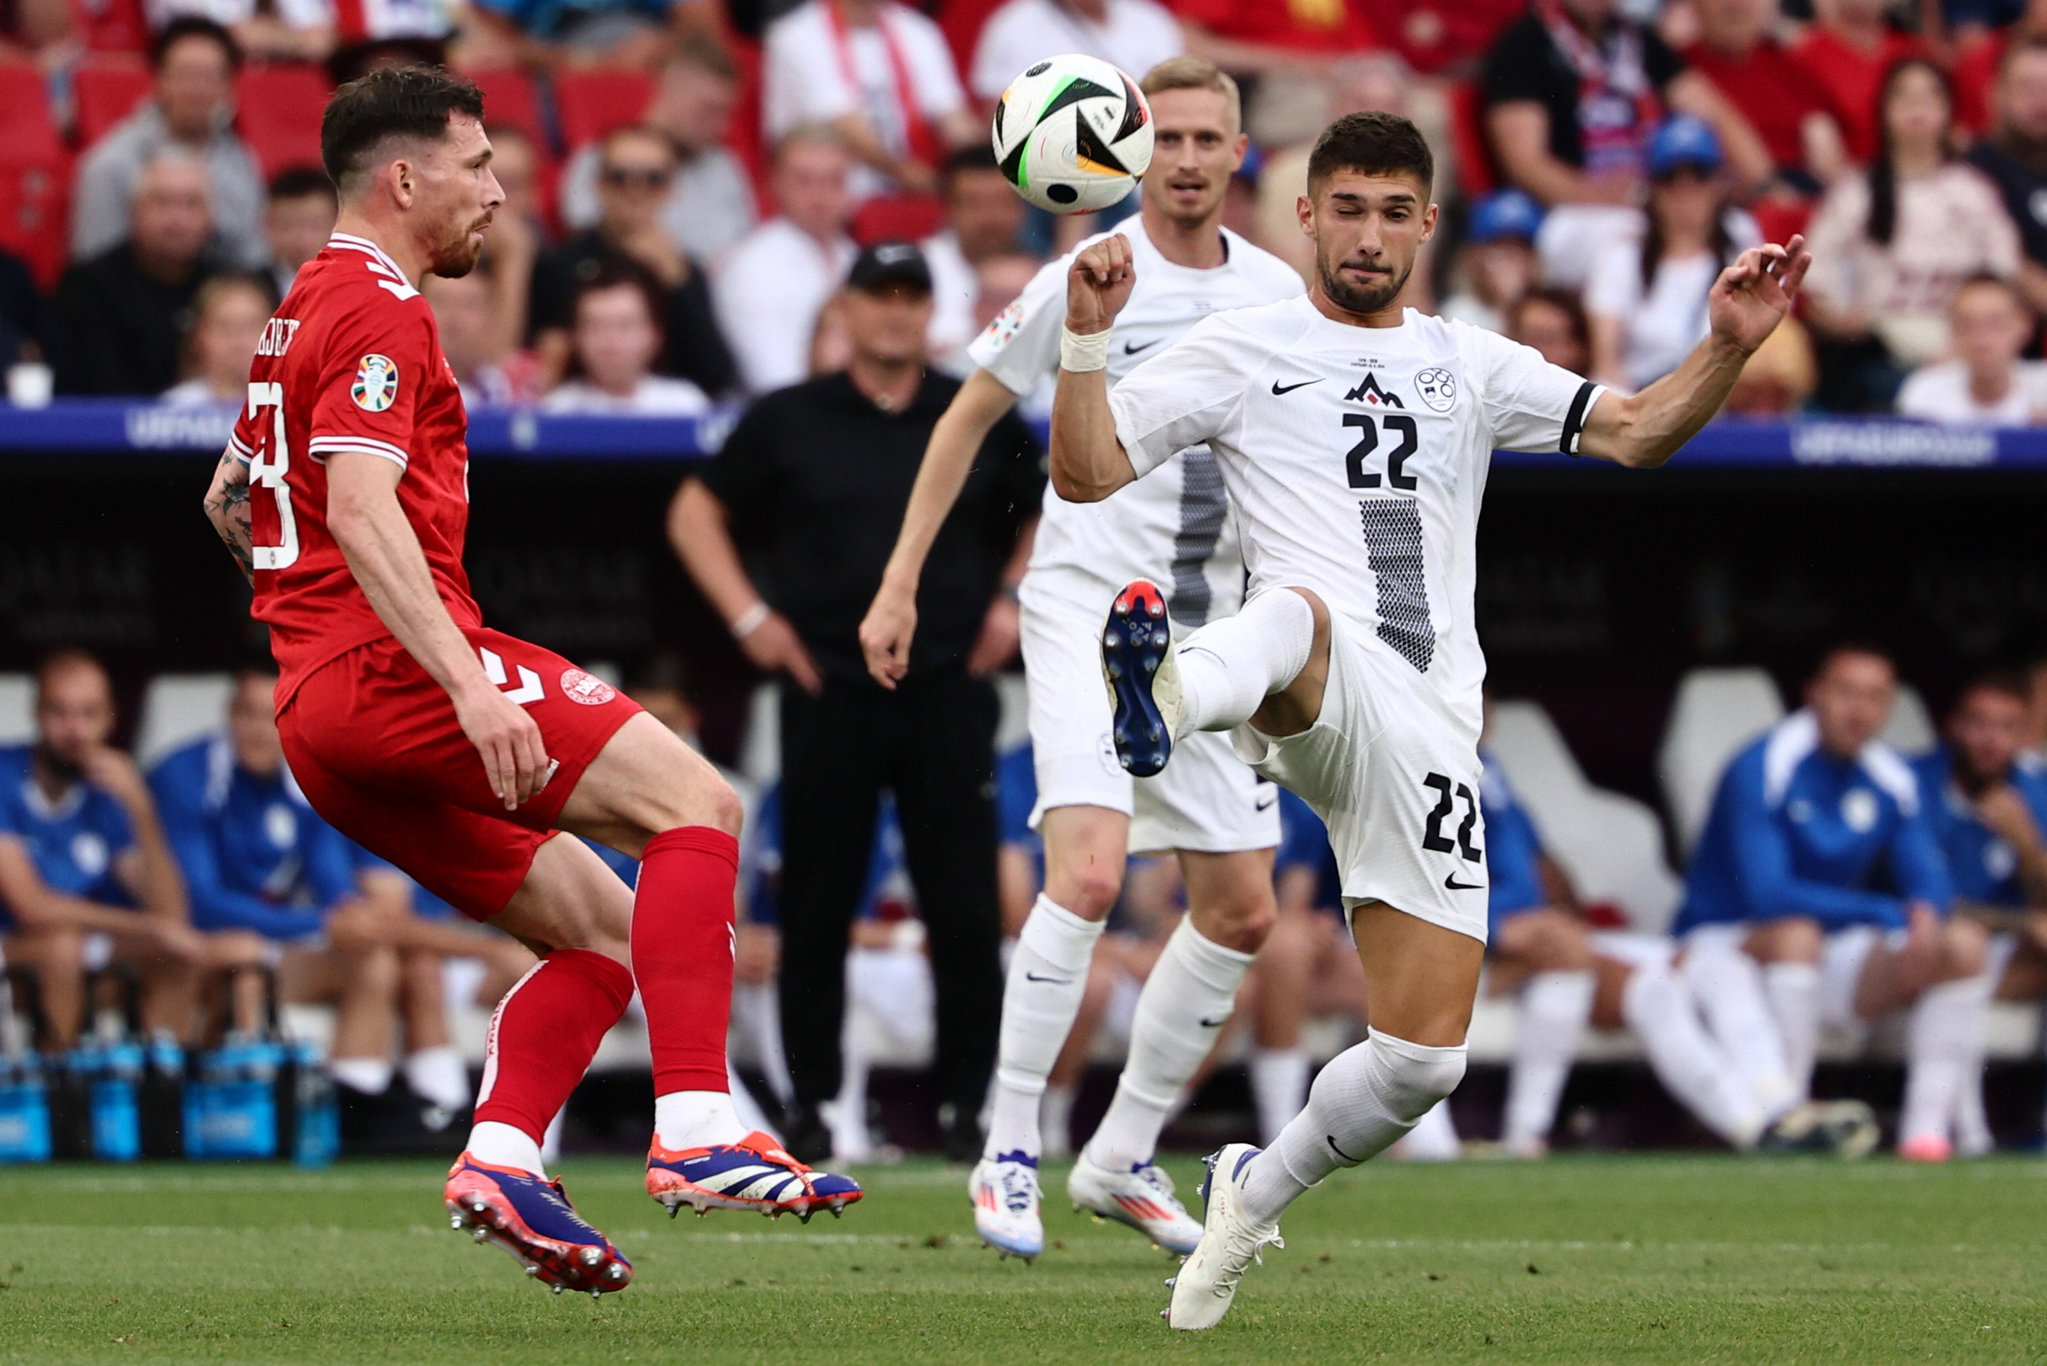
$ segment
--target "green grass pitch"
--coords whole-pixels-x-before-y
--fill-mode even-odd
[[[961,1171],[924,1163],[867,1172],[869,1199],[842,1219],[802,1224],[727,1213],[671,1222],[639,1192],[637,1166],[617,1159],[571,1159],[563,1168],[572,1194],[636,1263],[637,1283],[604,1301],[542,1292],[499,1250],[471,1245],[441,1215],[437,1165],[356,1163],[317,1173],[270,1166],[0,1170],[0,1362],[530,1362],[577,1366],[624,1362],[1017,1363],[1459,1361],[1879,1362],[2047,1361],[2047,1162],[2009,1159],[1924,1169],[1879,1159],[1856,1165],[1649,1155],[1428,1167],[1381,1163],[1338,1176],[1288,1214],[1285,1247],[1248,1276],[1230,1319],[1208,1335],[1172,1335],[1158,1317],[1172,1263],[1123,1229],[1098,1225],[1048,1201],[1048,1253],[1034,1265],[999,1261],[972,1237]],[[1183,1158],[1170,1164],[1189,1189],[1199,1164]]]

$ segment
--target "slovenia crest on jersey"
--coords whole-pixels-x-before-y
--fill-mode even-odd
[[[368,412],[379,413],[389,410],[398,395],[399,375],[396,363],[384,355],[371,353],[361,359],[351,391],[352,398],[357,406]]]
[[[1415,387],[1424,404],[1434,411],[1440,413],[1447,412],[1454,404],[1456,396],[1456,384],[1451,374],[1445,369],[1433,367],[1422,371],[1416,376]]]

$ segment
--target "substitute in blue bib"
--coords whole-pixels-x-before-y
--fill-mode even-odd
[[[2022,678],[1992,673],[1966,686],[1946,723],[1943,743],[1913,763],[1932,829],[1946,859],[1959,900],[1966,905],[2010,911],[2047,907],[2047,764],[2024,750],[2027,692]]]
[[[284,765],[268,691],[277,682],[274,674],[251,670],[238,675],[224,728],[173,751],[154,765],[148,777],[172,848],[185,879],[195,927],[208,931],[245,931],[277,944],[306,940],[319,936],[331,911],[360,894],[350,843],[312,810]]]
[[[1908,1008],[1906,1096],[1901,1112],[1899,1152],[1906,1157],[1939,1160],[1952,1153],[1952,1120],[1963,1088],[1975,1085],[1988,990],[1973,982],[1984,970],[1989,942],[1980,924],[1948,915],[1955,894],[1952,880],[1911,767],[1879,739],[1897,692],[1896,666],[1883,650],[1861,644],[1836,646],[1823,657],[1806,690],[1806,704],[1736,756],[1722,778],[1691,868],[1676,928],[1704,950],[1735,945],[1759,962],[1794,1087],[1806,1097],[1823,1024],[1847,1028]]]
[[[31,969],[40,980],[52,1044],[65,1049],[75,1042],[83,1013],[85,969],[99,942],[110,942],[112,959],[135,970],[143,986],[143,1024],[189,1042],[194,1026],[194,989],[203,970],[215,965],[209,944],[189,923],[183,884],[166,843],[151,794],[130,757],[109,745],[116,715],[111,681],[98,661],[83,651],[62,650],[47,658],[37,672],[34,742],[0,750],[0,952],[11,965]]]

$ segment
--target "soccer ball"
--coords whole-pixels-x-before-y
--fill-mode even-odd
[[[1010,84],[996,106],[992,129],[993,151],[1002,171],[1025,200],[1051,212],[1065,214],[1093,212],[1120,202],[1149,166],[1154,145],[1150,109],[1136,83],[1116,66],[1085,54],[1065,54],[1037,61]]]

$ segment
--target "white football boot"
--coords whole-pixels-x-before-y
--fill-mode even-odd
[[[1170,1308],[1163,1313],[1174,1330],[1200,1330],[1214,1327],[1227,1313],[1243,1274],[1254,1261],[1262,1264],[1262,1249],[1267,1246],[1285,1247],[1277,1226],[1254,1224],[1243,1210],[1242,1183],[1245,1170],[1261,1150],[1248,1144],[1228,1144],[1208,1159],[1209,1174],[1202,1191],[1206,1202],[1205,1223],[1198,1245],[1167,1284],[1173,1290]]]
[[[1007,1257],[1013,1255],[1030,1261],[1042,1253],[1044,1244],[1040,1191],[1035,1161],[1018,1160],[1013,1154],[1000,1159],[982,1159],[971,1172],[969,1183],[976,1230],[981,1239]]]
[[[1076,1209],[1135,1229],[1166,1251],[1183,1256],[1194,1251],[1203,1229],[1178,1200],[1171,1177],[1152,1162],[1119,1174],[1092,1161],[1083,1148],[1071,1170],[1066,1187]]]

